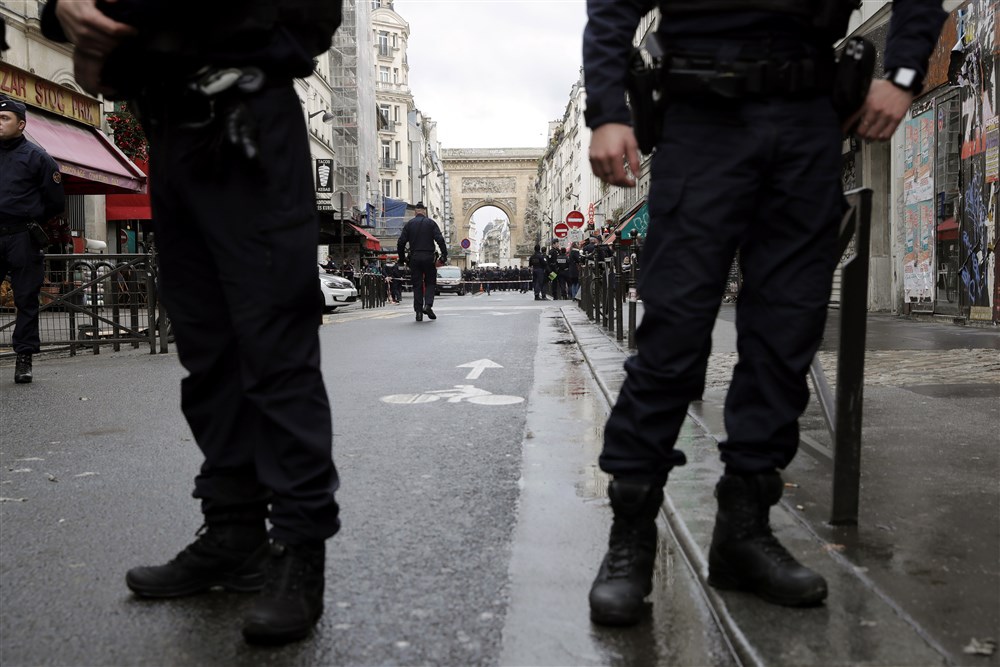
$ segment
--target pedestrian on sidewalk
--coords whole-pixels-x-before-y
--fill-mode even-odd
[[[41,224],[64,212],[65,198],[58,166],[45,150],[23,136],[27,121],[25,104],[0,95],[0,209],[0,282],[9,274],[17,312],[12,339],[15,360],[14,383],[29,384],[33,379],[33,357],[40,349],[39,322],[39,298],[45,275],[44,251],[50,242]]]
[[[588,0],[588,22],[584,37],[584,68],[587,93],[586,123],[593,131],[588,157],[595,175],[607,184],[634,188],[640,169],[638,144],[624,97],[633,36],[642,17],[658,4],[661,14],[656,35],[668,59],[658,77],[666,103],[661,107],[651,100],[648,129],[662,123],[662,135],[644,145],[655,145],[649,191],[650,222],[639,286],[646,310],[637,334],[638,353],[625,363],[627,376],[606,425],[599,467],[613,477],[608,490],[614,516],[607,552],[590,593],[591,619],[600,624],[627,625],[640,621],[644,597],[650,593],[657,540],[656,521],[670,469],[686,462],[675,444],[689,403],[702,395],[713,327],[733,255],[739,248],[745,278],[737,316],[739,362],[734,372],[724,408],[728,440],[719,446],[725,470],[716,487],[718,510],[709,556],[709,583],[718,588],[747,590],[772,603],[795,606],[819,605],[828,594],[825,579],[796,561],[775,538],[769,526],[769,511],[782,495],[780,471],[792,461],[798,446],[798,419],[808,402],[807,370],[821,340],[836,258],[834,251],[843,205],[840,178],[842,127],[851,127],[851,119],[838,117],[832,103],[834,60],[832,44],[845,34],[854,2],[703,2],[699,0]],[[859,112],[859,137],[888,140],[920,90],[930,54],[946,15],[939,0],[896,0],[884,59],[890,79],[873,83]],[[814,6],[838,9],[827,16]]]
[[[437,222],[427,216],[427,209],[423,202],[419,202],[414,206],[415,216],[404,225],[397,242],[397,252],[401,262],[406,262],[406,250],[409,246],[409,263],[413,284],[413,298],[416,321],[421,322],[425,313],[431,321],[437,318],[432,308],[435,296],[437,272],[435,257],[435,243],[440,250],[440,262],[445,265],[448,259],[445,241]]]
[[[195,541],[165,565],[133,568],[126,575],[127,586],[141,598],[171,598],[205,592],[214,587],[246,592],[259,591],[241,629],[248,642],[281,644],[307,637],[323,612],[325,541],[339,530],[338,475],[332,459],[331,412],[319,364],[318,326],[322,307],[314,266],[318,232],[307,128],[293,80],[313,73],[313,58],[326,51],[341,20],[341,2],[307,3],[285,0],[252,3],[50,0],[43,9],[42,30],[51,40],[73,42],[75,77],[87,92],[126,100],[137,110],[154,156],[153,220],[159,253],[161,294],[171,318],[179,359],[190,374],[181,383],[181,407],[205,460],[194,482],[194,497],[200,500],[205,522]]]

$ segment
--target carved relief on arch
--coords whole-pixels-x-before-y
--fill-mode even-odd
[[[504,177],[461,177],[461,191],[465,193],[479,193],[494,194],[514,192],[516,189],[516,178],[512,176]]]

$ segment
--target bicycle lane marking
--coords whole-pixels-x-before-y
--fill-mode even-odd
[[[455,385],[453,389],[434,390],[416,394],[397,394],[384,396],[379,399],[383,402],[393,404],[418,404],[431,402],[446,398],[448,403],[458,403],[464,401],[481,405],[510,405],[520,403],[524,401],[523,397],[493,394],[487,390],[479,389],[471,385]]]

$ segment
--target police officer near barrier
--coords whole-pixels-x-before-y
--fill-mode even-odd
[[[45,150],[23,136],[26,125],[26,106],[12,98],[0,97],[0,281],[9,274],[17,313],[11,343],[16,354],[14,380],[18,384],[31,383],[33,378],[33,355],[40,350],[39,321],[39,297],[44,278],[44,251],[50,242],[40,223],[62,213],[65,208],[65,198],[58,166]]]
[[[397,241],[397,252],[401,262],[405,262],[407,245],[409,245],[409,266],[411,271],[413,290],[413,301],[416,322],[422,321],[424,313],[433,321],[436,317],[432,308],[435,296],[437,272],[435,258],[435,243],[440,250],[440,261],[447,264],[447,246],[437,222],[426,216],[427,210],[423,202],[419,202],[414,206],[415,214],[404,226]]]
[[[206,522],[195,541],[165,565],[133,568],[126,575],[127,586],[141,598],[170,598],[205,592],[216,586],[236,591],[259,591],[241,629],[248,642],[281,644],[306,637],[323,612],[325,543],[340,527],[336,490],[340,481],[332,459],[331,412],[319,365],[322,300],[314,268],[319,232],[304,114],[292,81],[313,73],[313,58],[325,52],[341,19],[340,1],[255,0],[239,3],[160,2],[151,0],[49,0],[43,11],[42,30],[51,39],[74,42],[75,78],[87,91],[129,100],[142,121],[151,149],[152,208],[160,265],[160,288],[176,337],[179,359],[189,373],[181,385],[181,407],[205,459],[193,486]]]
[[[534,247],[534,253],[529,259],[529,264],[532,274],[532,282],[535,300],[548,300],[545,291],[545,287],[547,260],[545,255],[542,251],[540,245],[536,244]]]
[[[689,403],[702,395],[713,326],[734,252],[740,251],[744,278],[737,317],[739,360],[725,401],[727,440],[719,446],[726,470],[716,487],[718,510],[709,556],[709,583],[717,588],[747,590],[772,603],[796,606],[818,605],[828,595],[825,579],[796,561],[775,538],[769,526],[769,510],[783,494],[779,470],[790,464],[798,445],[798,418],[808,401],[807,371],[823,333],[836,256],[836,237],[844,203],[840,181],[842,129],[856,125],[862,139],[889,139],[921,86],[929,57],[946,15],[939,0],[896,0],[884,58],[888,76],[857,92],[857,106],[835,112],[834,43],[844,35],[857,0],[589,0],[583,51],[587,97],[586,122],[593,131],[589,155],[594,174],[608,184],[633,187],[640,167],[637,136],[647,152],[655,145],[649,200],[651,217],[639,287],[646,310],[637,334],[638,353],[625,363],[627,377],[606,426],[599,466],[613,477],[608,490],[613,513],[608,550],[590,592],[591,619],[603,625],[629,625],[640,621],[644,598],[651,590],[657,539],[656,518],[669,472],[686,459],[674,446]],[[624,98],[633,37],[642,17],[656,5],[662,12],[657,33],[661,56],[654,87],[663,91],[662,101],[632,97],[632,109],[649,111],[634,130]]]

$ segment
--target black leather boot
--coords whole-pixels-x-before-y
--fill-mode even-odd
[[[33,378],[32,371],[32,354],[28,353],[18,353],[16,357],[14,379],[15,383],[31,383]]]
[[[266,567],[266,584],[246,617],[242,631],[247,642],[261,644],[283,644],[305,638],[316,624],[323,613],[325,557],[325,546],[323,542],[297,545],[272,542]]]
[[[811,606],[821,603],[827,596],[827,584],[822,576],[799,563],[774,536],[769,525],[769,509],[780,500],[784,487],[778,472],[747,475],[725,474],[716,486],[718,512],[709,554],[709,583],[716,588],[750,591],[768,602],[786,606]]]
[[[640,619],[643,608],[643,599],[652,591],[652,575],[658,539],[655,520],[663,501],[663,484],[613,479],[609,487],[609,496],[614,514],[609,541],[609,546],[589,595],[591,621],[598,624],[619,626],[636,624]]]
[[[252,592],[260,590],[264,584],[263,566],[267,555],[266,508],[252,511],[211,514],[206,516],[206,522],[198,532],[197,539],[165,565],[133,568],[126,573],[126,584],[137,596],[150,598],[171,598],[201,593],[217,587],[239,592]]]

